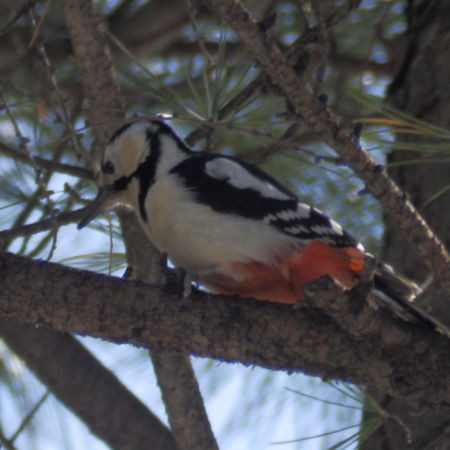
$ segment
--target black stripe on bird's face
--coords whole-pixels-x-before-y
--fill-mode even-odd
[[[151,131],[152,130],[147,130],[146,137],[150,151],[146,158],[138,167],[131,177],[136,177],[139,182],[138,203],[139,209],[139,213],[143,221],[146,223],[148,219],[145,204],[146,197],[150,188],[155,181],[156,169],[161,151],[159,134]]]

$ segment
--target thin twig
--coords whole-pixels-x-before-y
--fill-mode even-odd
[[[30,411],[24,418],[16,431],[10,439],[9,437],[9,442],[12,443],[17,439],[22,432],[24,430],[43,404],[47,399],[51,392],[47,391],[46,391],[39,400]]]
[[[66,211],[49,218],[29,224],[17,226],[7,230],[0,231],[0,243],[9,241],[19,237],[29,236],[40,232],[57,229],[58,227],[79,221],[85,212],[85,207],[74,211]]]
[[[329,43],[328,30],[326,26],[323,12],[321,2],[311,1],[311,8],[316,18],[319,38],[319,50],[318,54],[320,61],[316,71],[313,87],[314,92],[317,94],[320,87],[322,83],[324,78],[328,54],[330,45]]]
[[[18,148],[18,149],[13,148],[1,142],[0,143],[0,153],[10,157],[17,161],[28,164],[33,164],[38,168],[60,173],[67,174],[75,177],[94,181],[95,177],[94,173],[90,170],[83,167],[75,166],[46,159],[36,155],[32,154],[32,160],[30,160],[30,154]]]
[[[41,39],[39,39],[39,31],[40,23],[36,21],[33,10],[30,10],[29,13],[32,23],[35,28],[32,43],[37,42],[37,49],[42,61],[44,68],[46,72],[50,89],[55,93],[62,111],[62,115],[59,115],[56,109],[54,109],[54,113],[58,118],[66,127],[70,131],[69,136],[72,141],[75,153],[81,157],[84,156],[80,150],[79,145],[67,105],[66,106],[67,99],[59,87],[58,83],[55,76],[55,72],[45,47]],[[46,11],[44,11],[41,18],[45,17]],[[46,9],[48,6],[48,1],[46,4]]]
[[[195,36],[195,39],[205,57],[210,64],[214,64],[214,59],[208,51],[206,45],[205,39],[200,33],[198,28],[197,15],[198,11],[197,10],[197,5],[193,6],[192,0],[185,0],[187,5],[189,18],[192,29]]]
[[[4,433],[3,430],[0,424],[0,449],[2,448],[1,446],[4,445],[6,450],[17,450],[15,446],[10,442]]]
[[[47,14],[48,13],[51,0],[46,0],[45,2],[44,9],[38,21],[36,22],[30,42],[28,47],[31,48],[33,47],[38,37],[41,28]]]
[[[218,121],[222,120],[232,114],[249,100],[252,96],[256,96],[262,89],[274,90],[267,75],[263,72],[256,79],[251,82],[221,108],[218,113]],[[308,26],[305,31],[286,51],[286,56],[289,64],[297,66],[299,61],[303,60],[309,44],[318,42],[320,32],[318,27],[310,27]],[[348,15],[352,9],[356,8],[361,0],[351,2],[327,12],[328,13],[323,19],[324,24],[327,28],[338,23]],[[215,124],[207,122],[191,132],[184,140],[191,146],[208,136],[210,129]],[[306,70],[306,67],[296,67],[297,73],[301,73]]]
[[[1,29],[0,30],[0,37],[4,35],[9,32],[11,28],[15,25],[23,15],[27,14],[30,9],[37,3],[37,0],[29,0],[22,5],[17,12],[5,26]]]

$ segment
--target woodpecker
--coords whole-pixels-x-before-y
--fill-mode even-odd
[[[185,269],[189,277],[213,292],[293,305],[304,298],[303,285],[326,274],[348,289],[355,287],[361,278],[368,256],[362,245],[333,220],[318,209],[302,202],[291,192],[261,169],[235,157],[193,151],[162,121],[133,121],[125,124],[113,134],[105,150],[101,163],[99,183],[101,188],[97,197],[87,208],[78,228],[83,228],[101,212],[121,204],[127,205],[135,210],[144,231],[153,244],[170,259],[175,266]],[[374,273],[374,296],[408,317],[446,333],[445,327],[409,302],[421,291],[416,284],[396,275],[388,265],[378,264]]]

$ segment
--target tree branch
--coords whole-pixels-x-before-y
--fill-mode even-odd
[[[213,433],[190,359],[189,353],[185,351],[171,350],[166,348],[156,347],[156,351],[151,352],[152,361],[169,419],[171,427],[180,450],[188,450],[192,449],[201,450],[220,450]]]
[[[17,161],[35,166],[43,169],[66,174],[76,177],[89,180],[94,180],[95,178],[94,173],[91,171],[82,167],[75,166],[68,164],[51,161],[36,155],[31,155],[31,159],[29,154],[19,149],[15,149],[10,147],[5,144],[0,142],[0,153],[1,153]]]
[[[82,78],[85,94],[91,106],[89,116],[94,124],[101,123],[108,124],[104,129],[95,128],[94,131],[101,151],[118,124],[114,122],[123,122],[122,105],[121,97],[112,73],[112,62],[109,48],[106,43],[106,35],[91,0],[65,0],[65,15],[75,53],[82,73]],[[166,409],[175,434],[175,438],[180,449],[212,450],[217,447],[188,354],[183,355],[177,349],[177,367],[175,367],[173,356],[167,349],[152,349],[151,354],[158,379],[159,386],[163,392],[164,401],[168,403]],[[148,280],[150,270],[157,276],[151,281],[158,281],[159,255],[141,231],[139,235],[134,235],[131,239],[127,239],[127,247],[141,279]],[[135,227],[136,218],[125,215],[121,215],[121,223],[126,238],[125,228]],[[177,399],[183,398],[187,401],[173,402],[174,392],[168,385],[169,377],[174,385],[178,385]],[[144,248],[150,252],[142,258],[134,258]],[[99,153],[95,158],[99,159]]]
[[[58,228],[62,225],[66,225],[81,220],[85,211],[85,207],[77,210],[63,212],[47,219],[29,224],[17,226],[10,229],[0,231],[0,248],[2,248],[2,242],[8,242],[18,237],[29,236],[41,232]]]
[[[13,351],[26,360],[28,366],[55,395],[87,424],[91,431],[115,449],[147,450],[151,441],[153,449],[166,450],[176,450],[176,445],[170,432],[138,399],[121,384],[119,380],[82,346],[75,338],[68,334],[61,334],[51,330],[28,325],[21,325],[7,321],[0,321],[0,334]]]
[[[181,303],[177,295],[159,287],[138,282],[133,282],[73,269],[49,262],[36,261],[3,252],[0,256],[0,317],[8,321],[47,325],[58,331],[70,331],[155,348],[159,346],[232,362],[240,361],[244,364],[255,364],[272,369],[303,372],[324,377],[350,381],[372,387],[399,397],[424,403],[444,405],[450,401],[449,381],[450,361],[447,357],[450,350],[450,340],[428,330],[393,318],[388,312],[377,310],[366,316],[368,331],[358,338],[349,334],[320,309],[305,307],[295,311],[292,307],[198,293],[187,303]],[[358,319],[358,307],[364,299],[355,302],[337,289],[332,295],[348,309],[345,313]],[[315,292],[315,300],[329,298],[329,292]],[[418,363],[428,371],[418,370]]]
[[[84,93],[89,103],[89,120],[95,125],[94,133],[98,144],[92,157],[99,159],[104,147],[112,134],[123,122],[123,104],[118,87],[113,74],[113,66],[110,51],[107,42],[102,21],[96,12],[95,7],[90,0],[64,0],[64,13],[66,24],[70,34],[71,41],[78,65],[80,69]]]

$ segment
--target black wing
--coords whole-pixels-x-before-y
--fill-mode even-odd
[[[182,179],[187,187],[195,194],[198,202],[205,204],[215,211],[223,213],[239,215],[250,219],[261,220],[275,227],[284,233],[294,236],[302,240],[322,239],[333,245],[343,247],[355,247],[358,243],[336,223],[316,208],[300,202],[295,195],[263,171],[256,167],[232,157],[202,153],[188,158],[175,167],[170,171]]]

